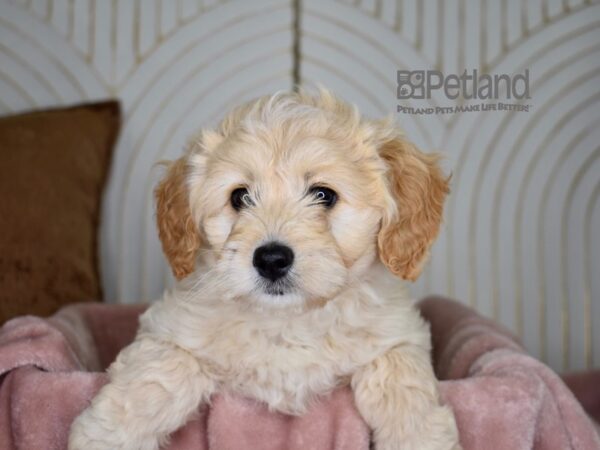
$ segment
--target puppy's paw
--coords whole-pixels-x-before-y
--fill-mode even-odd
[[[68,450],[117,450],[127,448],[120,438],[118,429],[110,429],[103,425],[103,421],[93,415],[93,409],[87,409],[79,416],[75,420],[71,426],[68,444]]]
[[[167,438],[160,439],[153,433],[148,433],[129,422],[124,422],[123,417],[108,413],[100,408],[91,407],[84,411],[72,424],[68,444],[68,450],[158,450],[161,444],[165,443]]]
[[[424,437],[415,437],[397,436],[389,439],[379,439],[375,438],[373,450],[378,450],[458,450],[462,450],[461,444],[456,441],[439,442],[433,441]]]
[[[414,423],[415,427],[411,430],[407,430],[406,424],[395,424],[392,420],[389,426],[376,432],[374,437],[375,443],[375,450],[462,450],[454,416],[450,408],[446,406],[439,406],[434,409],[425,417],[421,419],[414,418]]]
[[[97,442],[92,435],[97,434],[93,432],[94,425],[89,418],[89,413],[86,411],[77,417],[71,426],[68,443],[68,450],[78,450],[91,449],[93,450],[105,448],[110,448],[106,445],[102,446],[102,442]]]

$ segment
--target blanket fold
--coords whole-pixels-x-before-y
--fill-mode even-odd
[[[433,297],[418,303],[422,314],[431,324],[434,366],[441,383],[442,398],[455,412],[464,449],[600,449],[600,440],[592,421],[562,379],[547,366],[527,355],[515,337],[505,329],[455,301]],[[134,339],[138,317],[145,309],[144,305],[128,306],[84,303],[67,307],[50,318],[23,317],[7,322],[0,330],[0,448],[8,450],[65,450],[70,423],[89,403],[95,394],[108,380],[104,371],[123,347]],[[255,450],[369,450],[370,432],[357,411],[349,388],[340,388],[313,405],[305,416],[293,417],[267,411],[265,405],[247,399],[223,395],[213,397],[210,407],[202,407],[193,419],[172,435],[168,450]],[[598,386],[600,371],[595,379],[572,375],[567,381],[574,386],[573,391],[586,398],[587,392],[584,388]],[[597,408],[597,394],[584,404]]]

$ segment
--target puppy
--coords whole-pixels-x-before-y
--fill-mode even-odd
[[[460,449],[452,410],[442,405],[430,358],[429,328],[401,289],[394,288],[393,275],[413,281],[419,274],[440,226],[448,182],[437,165],[437,156],[423,154],[407,141],[390,121],[363,120],[355,109],[323,90],[317,94],[281,93],[255,100],[232,111],[215,131],[205,131],[192,141],[183,157],[172,163],[156,191],[158,228],[163,248],[179,285],[142,315],[138,335],[109,368],[110,381],[73,424],[68,447],[72,450],[119,449],[155,450],[215,393],[231,392],[265,402],[273,410],[296,415],[304,413],[311,400],[347,383],[352,387],[359,412],[372,429],[376,450],[415,449]]]

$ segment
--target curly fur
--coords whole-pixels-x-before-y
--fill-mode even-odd
[[[69,449],[156,449],[216,392],[230,392],[264,401],[272,410],[301,415],[315,398],[343,384],[352,385],[358,410],[373,430],[376,449],[459,449],[458,437],[452,410],[441,404],[431,363],[429,329],[390,272],[410,281],[418,277],[430,247],[439,230],[448,182],[437,166],[437,156],[423,154],[410,144],[390,121],[363,120],[356,109],[323,90],[317,96],[306,93],[281,93],[259,99],[234,109],[215,131],[205,131],[192,140],[184,156],[172,164],[156,190],[158,227],[163,249],[177,278],[183,280],[143,315],[136,341],[124,350],[109,369],[110,381],[75,422],[70,435]],[[273,239],[286,243],[296,254],[285,293],[270,295],[251,264],[253,250]],[[310,186],[325,185],[338,192],[339,202],[330,210],[314,202],[308,194]],[[229,203],[230,192],[242,185],[248,188],[252,206],[236,212]]]
[[[201,244],[200,236],[189,209],[189,197],[185,182],[189,168],[185,158],[181,158],[169,166],[167,174],[159,184],[155,192],[157,207],[157,220],[160,240],[163,244],[163,249],[177,279],[182,279],[194,270],[197,252],[200,248]]]

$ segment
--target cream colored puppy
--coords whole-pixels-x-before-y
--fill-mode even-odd
[[[373,430],[376,449],[459,449],[458,436],[452,411],[441,403],[431,363],[429,329],[409,299],[398,288],[390,295],[391,273],[412,281],[418,276],[440,225],[448,185],[433,156],[420,153],[390,122],[361,119],[357,110],[322,90],[318,95],[287,93],[265,97],[237,108],[227,116],[216,131],[206,131],[192,141],[184,156],[172,164],[157,190],[157,217],[163,248],[177,278],[186,279],[143,315],[138,335],[109,368],[110,381],[73,424],[69,444],[70,450],[123,449],[155,450],[215,393],[229,392],[266,402],[272,410],[301,415],[311,400],[347,383],[352,386],[358,410]]]

